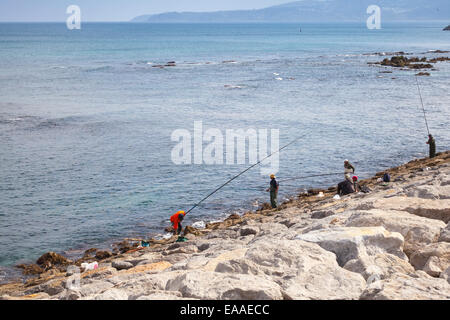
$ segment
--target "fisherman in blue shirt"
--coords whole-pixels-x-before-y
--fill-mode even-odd
[[[279,184],[276,180],[276,178],[274,174],[271,174],[270,177],[271,178],[270,185],[270,189],[269,187],[266,191],[270,192],[270,200],[272,208],[277,208],[277,196],[278,192]]]

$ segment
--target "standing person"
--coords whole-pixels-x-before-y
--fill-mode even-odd
[[[429,157],[432,158],[436,156],[436,145],[435,140],[431,134],[429,134],[429,138],[427,142],[428,145],[429,143]]]
[[[182,228],[181,222],[182,222],[186,214],[185,211],[179,211],[170,217],[170,218],[175,234],[176,235],[177,235],[181,234]]]
[[[345,161],[344,159],[344,173],[347,174],[353,174],[355,173],[355,169],[353,165],[349,162],[350,161],[346,159]]]
[[[278,192],[279,184],[276,180],[276,178],[274,174],[269,175],[271,179],[270,183],[270,187],[265,191],[270,191],[270,200],[272,208],[277,208],[277,196]]]

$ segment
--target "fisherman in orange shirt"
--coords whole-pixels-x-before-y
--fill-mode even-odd
[[[178,235],[180,234],[182,230],[182,226],[181,223],[183,220],[185,215],[186,215],[185,211],[179,211],[177,212],[171,216],[170,220],[171,222],[176,235]]]

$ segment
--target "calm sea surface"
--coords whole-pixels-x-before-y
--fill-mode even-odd
[[[440,23],[387,24],[380,30],[368,30],[364,24],[133,24],[83,24],[81,30],[68,31],[65,24],[0,24],[0,266],[6,267],[21,262],[32,261],[48,250],[63,252],[95,246],[122,237],[162,234],[171,214],[178,210],[186,210],[213,189],[249,165],[175,165],[171,159],[171,152],[176,143],[170,140],[175,129],[186,129],[193,133],[194,121],[202,121],[204,129],[216,128],[225,134],[225,129],[280,129],[280,147],[300,135],[306,137],[281,152],[278,178],[342,171],[343,159],[348,158],[357,168],[357,172],[363,178],[383,169],[427,154],[426,131],[413,71],[395,70],[391,73],[379,73],[380,68],[366,63],[384,59],[369,53],[403,51],[429,57],[450,55],[426,53],[430,50],[450,50],[450,32],[443,31]],[[221,219],[225,214],[251,209],[269,197],[264,190],[270,181],[255,168],[231,183],[190,214],[186,222]],[[450,149],[450,62],[436,63],[432,76],[419,78],[431,132],[436,136],[438,150]],[[339,182],[341,176],[290,181],[280,185],[280,200],[304,188],[326,186]],[[154,64],[163,64],[175,60],[177,67],[153,68]]]

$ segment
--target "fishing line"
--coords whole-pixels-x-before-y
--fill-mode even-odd
[[[430,135],[430,133],[427,120],[425,111],[422,97],[419,84],[417,77],[416,75],[415,77],[417,86],[421,102],[423,112],[426,126],[427,128],[428,135]]]
[[[296,142],[306,136],[306,134],[302,136],[301,136],[282,147],[281,148],[262,159],[246,169],[230,179],[210,193],[202,199],[191,208],[185,213],[187,214],[197,207],[197,206],[203,202],[215,193],[240,176],[251,169],[270,157]]]

